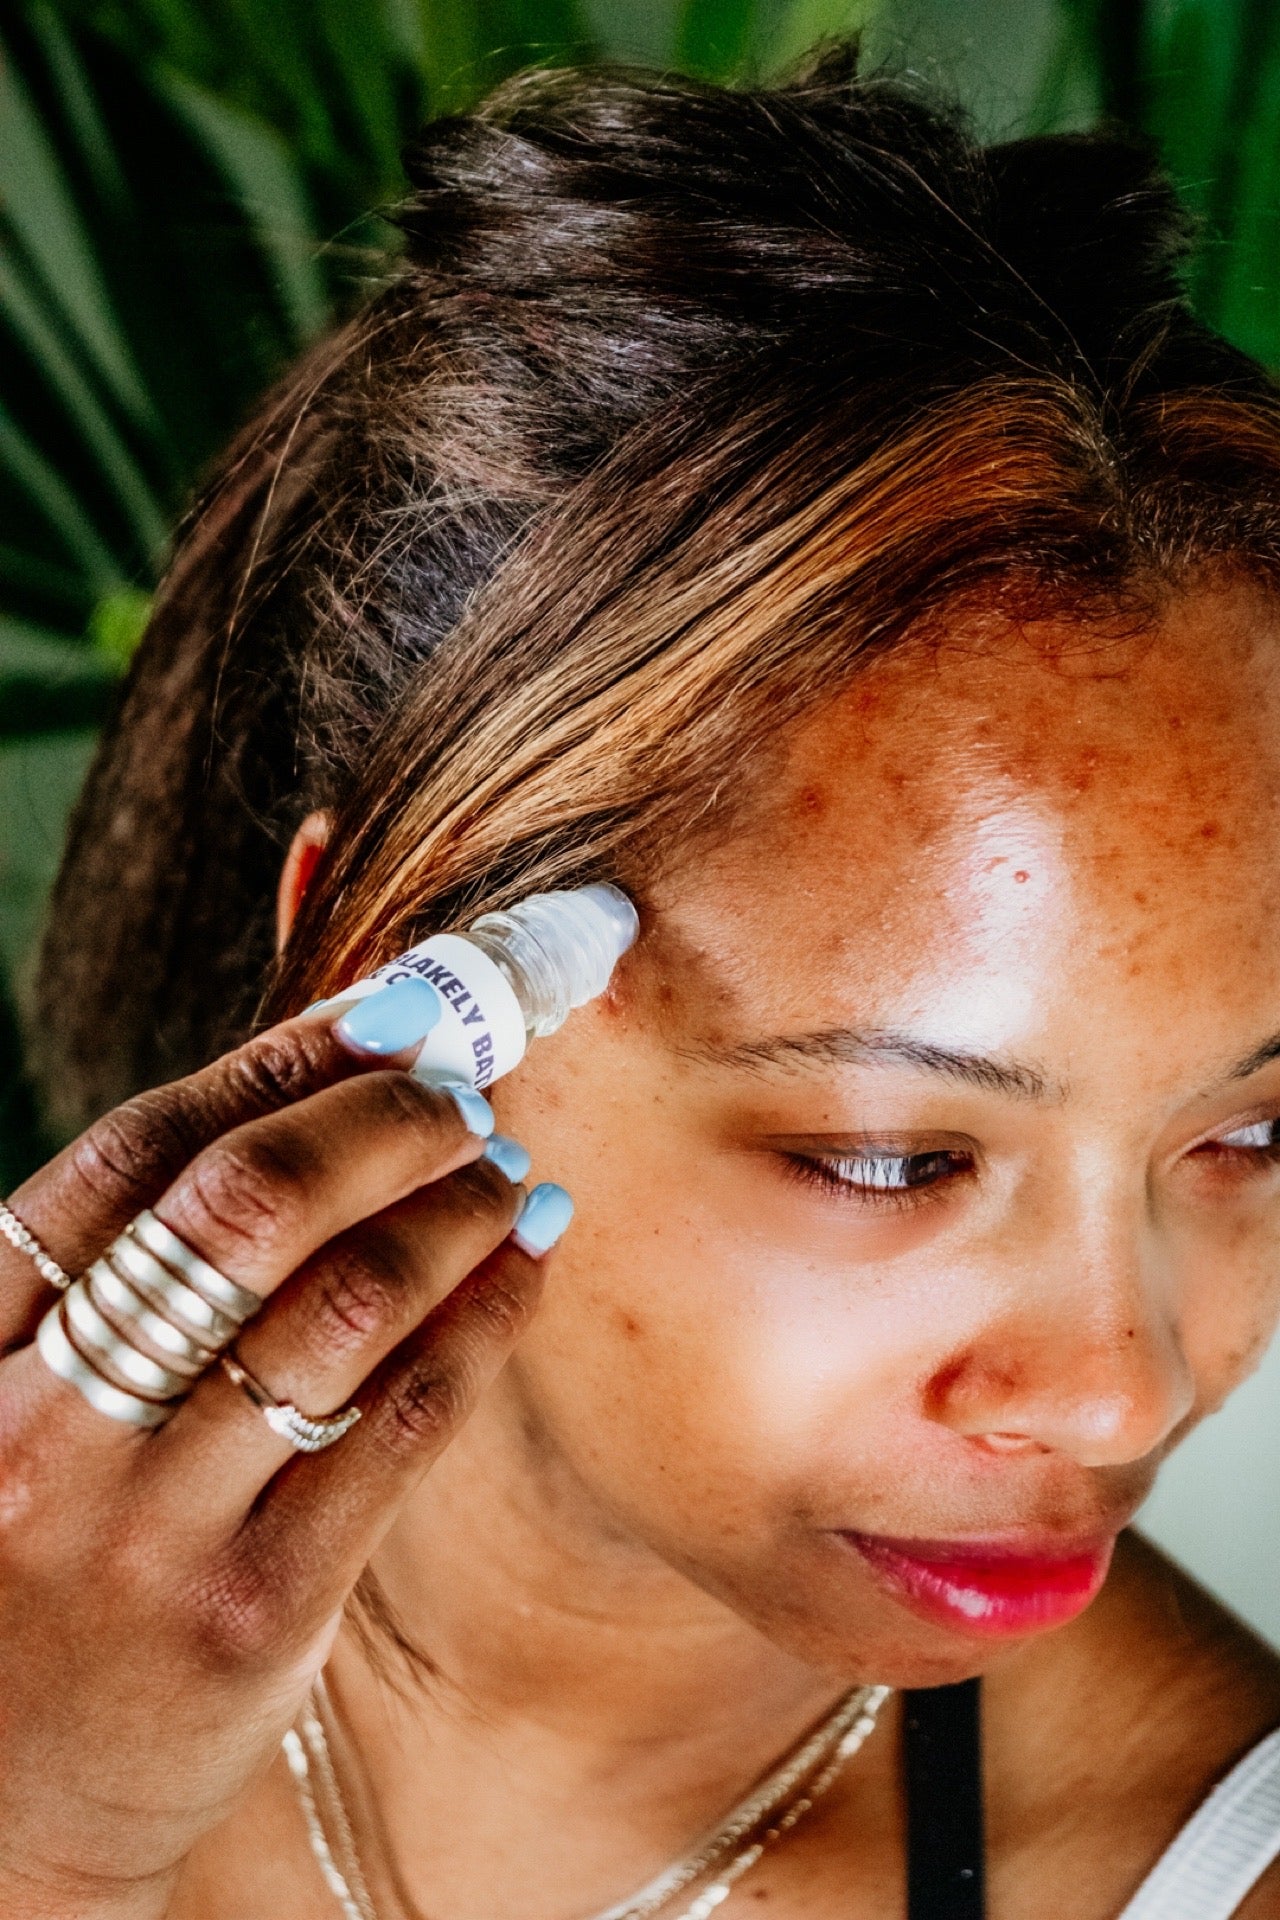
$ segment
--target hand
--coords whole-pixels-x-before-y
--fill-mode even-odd
[[[453,1435],[519,1335],[539,1291],[539,1263],[508,1236],[524,1194],[488,1158],[454,1098],[339,1043],[330,1010],[282,1024],[195,1076],[139,1097],[106,1117],[13,1195],[13,1210],[71,1274],[83,1270],[145,1206],[215,1267],[267,1300],[236,1339],[237,1357],[280,1398],[320,1416],[356,1399],[364,1417],[328,1451],[296,1455],[216,1364],[165,1425],[148,1433],[108,1419],[50,1371],[30,1342],[54,1295],[30,1260],[0,1240],[0,1912],[26,1920],[163,1915],[185,1855],[269,1762],[330,1648],[348,1595],[406,1495]]]

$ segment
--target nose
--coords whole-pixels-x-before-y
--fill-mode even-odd
[[[1074,1233],[1050,1233],[1016,1251],[1011,1271],[1007,1246],[1002,1254],[1001,1306],[935,1370],[925,1389],[929,1417],[992,1451],[1053,1451],[1091,1468],[1137,1463],[1157,1450],[1193,1408],[1196,1382],[1180,1338],[1177,1320],[1177,1293],[1168,1252],[1150,1220],[1101,1219],[1095,1206]]]

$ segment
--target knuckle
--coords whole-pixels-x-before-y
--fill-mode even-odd
[[[181,1163],[191,1150],[193,1129],[187,1107],[177,1088],[165,1088],[129,1101],[105,1115],[72,1145],[71,1163],[76,1179],[95,1197],[116,1202],[133,1197],[142,1206],[171,1166]]]
[[[385,1409],[384,1438],[392,1453],[417,1453],[442,1447],[465,1418],[471,1400],[463,1374],[428,1361],[410,1370],[392,1389]]]
[[[0,1583],[9,1586],[3,1575],[16,1570],[22,1565],[33,1542],[40,1537],[40,1523],[47,1489],[38,1461],[29,1449],[25,1457],[14,1451],[7,1451],[0,1463]]]
[[[65,1458],[50,1443],[50,1415],[47,1374],[32,1348],[25,1349],[3,1367],[0,1397],[0,1559],[24,1550],[27,1544],[48,1534],[61,1532],[64,1525]],[[96,1527],[104,1519],[102,1503],[94,1503],[90,1516]],[[84,1529],[77,1523],[77,1537],[83,1541]]]
[[[471,1304],[479,1324],[479,1330],[486,1345],[512,1345],[523,1331],[532,1314],[535,1300],[531,1294],[486,1270],[485,1284],[475,1290]]]
[[[456,1216],[467,1225],[488,1230],[492,1239],[506,1233],[515,1212],[515,1190],[504,1174],[490,1162],[480,1159],[460,1169],[451,1182],[451,1198]]]
[[[404,1073],[383,1072],[370,1080],[369,1087],[384,1103],[387,1121],[394,1126],[406,1126],[438,1147],[441,1132],[459,1132],[463,1126],[456,1107],[447,1096]]]
[[[370,1341],[390,1322],[394,1322],[408,1288],[399,1250],[384,1236],[365,1236],[358,1242],[339,1242],[329,1251],[304,1293],[314,1338],[328,1355],[349,1346],[361,1347]]]
[[[227,1061],[228,1091],[236,1111],[265,1114],[293,1105],[313,1090],[334,1047],[327,1030],[314,1028],[285,1032],[273,1030],[241,1046]]]
[[[149,1505],[134,1486],[123,1495],[96,1505],[92,1514],[76,1509],[73,1520],[65,1513],[56,1521],[33,1516],[32,1523],[17,1530],[27,1551],[26,1568],[65,1589],[90,1590],[103,1617],[136,1623],[151,1638],[157,1622],[170,1617],[174,1580],[171,1543],[156,1525]]]
[[[120,1617],[145,1618],[154,1614],[173,1577],[168,1561],[169,1545],[152,1524],[146,1508],[126,1501],[109,1515],[96,1532],[93,1551],[95,1560],[109,1569],[109,1583],[115,1610]]]
[[[237,1552],[224,1557],[202,1576],[190,1605],[190,1628],[197,1656],[206,1668],[215,1671],[242,1670],[270,1664],[278,1659],[287,1637],[288,1614],[282,1602],[281,1583],[269,1576],[269,1571],[246,1554]]]
[[[247,1133],[230,1136],[207,1148],[191,1166],[171,1195],[171,1207],[182,1216],[182,1227],[215,1244],[247,1244],[258,1254],[267,1254],[295,1233],[308,1207],[305,1167],[276,1140]]]

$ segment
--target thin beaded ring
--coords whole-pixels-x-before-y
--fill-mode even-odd
[[[71,1286],[70,1278],[60,1265],[42,1246],[5,1203],[0,1200],[0,1233],[15,1249],[31,1258],[43,1278],[52,1286],[62,1292]]]

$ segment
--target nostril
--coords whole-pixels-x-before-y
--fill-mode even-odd
[[[1027,1435],[1010,1432],[994,1431],[973,1436],[976,1442],[991,1451],[1000,1453],[1031,1452],[1042,1453],[1050,1450],[1042,1443]]]

